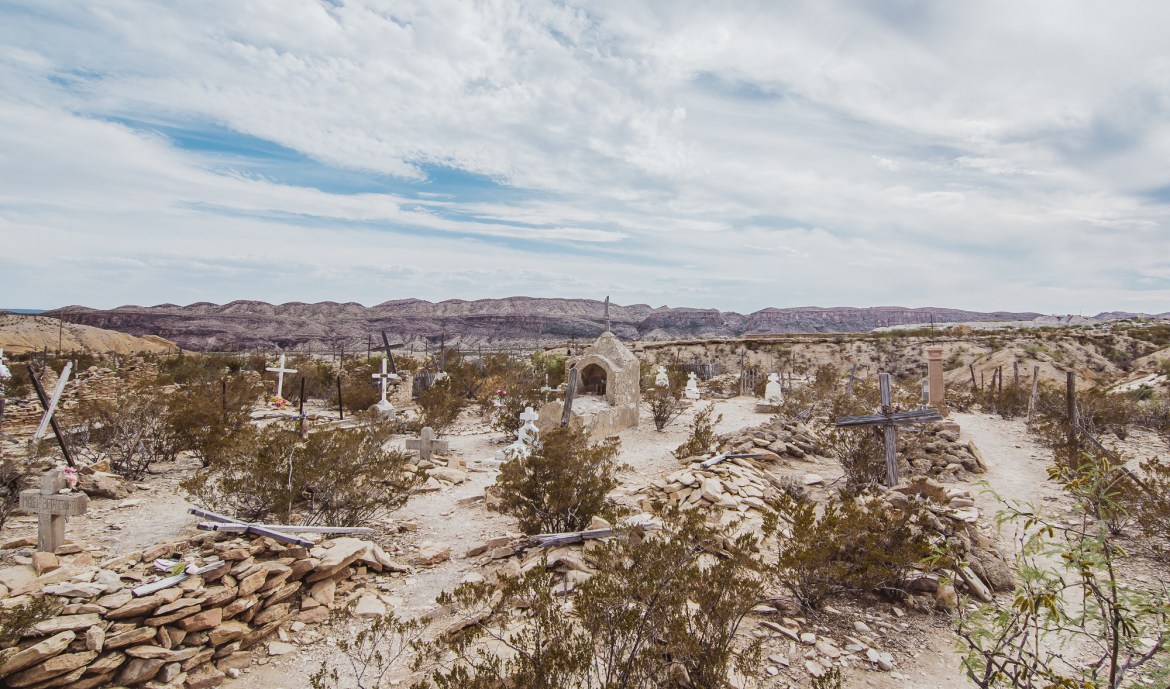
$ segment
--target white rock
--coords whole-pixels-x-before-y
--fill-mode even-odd
[[[386,614],[386,608],[384,603],[375,595],[364,595],[359,600],[354,609],[354,615],[358,617],[378,617]]]

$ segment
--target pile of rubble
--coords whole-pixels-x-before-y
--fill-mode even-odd
[[[406,572],[410,569],[393,561],[377,544],[354,538],[325,539],[313,548],[289,547],[265,538],[247,539],[214,532],[94,564],[91,555],[78,545],[64,545],[58,553],[35,553],[29,563],[0,570],[0,597],[8,608],[42,596],[55,596],[64,601],[58,614],[31,627],[15,646],[0,651],[0,681],[4,686],[31,689],[65,686],[82,689],[110,684],[200,688],[217,686],[227,677],[234,677],[253,663],[253,649],[274,635],[287,638],[287,630],[298,631],[328,619],[331,610],[369,572]],[[284,641],[270,641],[267,649],[270,656],[292,651]]]
[[[899,433],[898,446],[899,457],[905,461],[913,473],[945,480],[964,480],[972,474],[986,473],[987,467],[981,453],[972,441],[963,442],[959,441],[959,426],[952,422],[944,421],[926,425],[919,433]]]
[[[651,511],[654,501],[660,501],[672,507],[687,509],[698,507],[715,508],[746,514],[753,512],[763,513],[772,511],[765,501],[775,495],[777,488],[773,483],[775,479],[746,458],[730,457],[711,466],[704,467],[704,460],[697,460],[664,478],[655,480],[637,492],[645,497],[640,500],[639,508],[647,512]],[[769,451],[772,457],[779,458]]]
[[[826,456],[820,433],[804,422],[785,420],[775,416],[770,422],[754,428],[744,429],[732,434],[726,434],[719,437],[721,451],[729,453],[760,453],[763,449],[775,456],[763,455],[764,460],[779,460],[784,457],[803,459],[807,456]]]

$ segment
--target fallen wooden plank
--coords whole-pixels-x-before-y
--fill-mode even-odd
[[[706,469],[718,464],[728,459],[743,458],[756,458],[763,455],[756,453],[734,453],[732,454],[718,454],[711,458],[700,463],[700,468]]]
[[[350,535],[354,534],[371,535],[375,533],[373,529],[362,527],[299,526],[293,525],[270,525],[266,524],[262,527],[275,531],[297,533],[344,534]],[[233,533],[246,533],[250,527],[256,525],[216,522],[202,522],[196,525],[199,530],[210,531],[217,531]]]
[[[191,576],[200,574],[222,566],[223,561],[216,561],[195,569],[189,564],[186,571],[163,579],[134,588],[131,592],[134,597],[141,597],[171,587],[185,580]],[[155,567],[167,571],[171,571],[177,562],[162,560],[155,560]]]
[[[611,537],[614,533],[614,528],[605,528],[583,531],[534,535],[530,537],[530,547],[549,547],[573,544],[596,539]],[[624,528],[638,528],[646,530],[660,527],[657,522],[650,521],[628,526]]]

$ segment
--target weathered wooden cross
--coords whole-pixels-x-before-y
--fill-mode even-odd
[[[611,332],[611,326],[609,308],[610,302],[610,298],[608,295],[605,299],[604,306],[605,328],[605,332]]]
[[[47,429],[62,395],[71,373],[72,369],[72,362],[67,362],[65,365],[59,378],[53,394],[45,411],[41,421],[33,435],[33,441],[39,441],[42,437]]]
[[[266,371],[278,373],[278,385],[276,394],[276,398],[283,399],[283,379],[285,373],[297,373],[296,369],[290,369],[285,367],[286,359],[286,355],[282,353],[280,356],[279,364],[276,368],[270,367],[266,367]]]
[[[380,347],[373,347],[371,351],[384,351],[389,361],[392,373],[396,374],[398,373],[395,360],[392,353],[393,349],[401,349],[405,346],[403,342],[393,345],[389,343],[386,332],[383,330],[381,334],[383,345]]]
[[[879,380],[882,407],[880,413],[876,415],[838,418],[835,425],[839,427],[882,427],[884,438],[888,485],[892,487],[899,481],[896,451],[896,426],[939,421],[944,418],[937,409],[923,409],[912,411],[895,413],[892,408],[890,388],[890,378],[888,373],[880,373]]]
[[[415,450],[419,452],[420,460],[432,461],[433,453],[437,452],[442,454],[448,452],[449,444],[448,440],[439,440],[434,438],[432,427],[424,427],[421,431],[419,439],[406,439],[406,448],[409,450]]]
[[[38,514],[38,550],[44,552],[53,552],[65,543],[64,529],[67,518],[71,516],[77,516],[87,513],[88,497],[82,493],[57,494],[68,485],[62,470],[56,469],[43,474],[40,479],[40,488],[25,490],[20,493],[19,508]]]

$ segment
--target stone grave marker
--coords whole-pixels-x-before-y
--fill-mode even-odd
[[[89,500],[84,493],[72,493],[60,494],[59,491],[68,487],[63,470],[55,469],[41,475],[40,488],[25,490],[20,493],[19,504],[20,508],[38,514],[38,551],[53,552],[65,543],[64,529],[67,518],[71,516],[79,516],[86,513]]]
[[[783,389],[779,379],[779,374],[771,372],[768,376],[768,382],[765,387],[765,391],[764,395],[766,404],[771,405],[779,405],[783,403]]]
[[[433,429],[430,427],[424,427],[421,431],[419,439],[406,439],[406,448],[409,450],[414,450],[419,452],[420,461],[424,461],[431,462],[434,453],[438,453],[442,454],[449,451],[449,442],[446,440],[439,440],[434,438]]]
[[[278,373],[278,385],[276,394],[276,398],[283,399],[283,381],[285,373],[298,373],[295,369],[286,368],[286,355],[282,353],[280,356],[279,365],[276,367],[266,367],[266,371]]]
[[[658,387],[670,387],[669,378],[667,372],[666,367],[661,365],[657,367],[657,371],[655,379],[655,385]]]
[[[688,374],[688,381],[684,392],[687,399],[692,400],[700,400],[700,392],[698,388],[696,373],[692,372]]]

